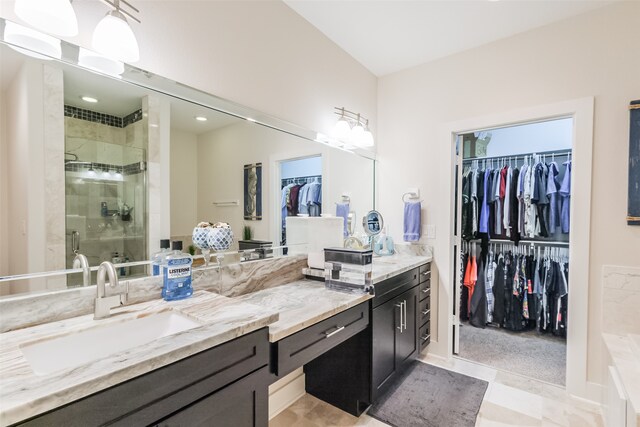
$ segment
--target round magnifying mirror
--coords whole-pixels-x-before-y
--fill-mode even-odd
[[[367,214],[363,219],[363,227],[366,234],[370,236],[374,236],[379,234],[382,230],[384,225],[382,216],[379,212],[375,210],[370,210]]]

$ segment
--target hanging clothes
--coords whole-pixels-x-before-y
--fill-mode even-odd
[[[485,328],[487,323],[487,300],[485,288],[485,274],[484,263],[481,256],[478,260],[476,281],[473,288],[478,287],[477,291],[471,288],[470,297],[469,323],[472,325],[479,328]]]
[[[570,160],[562,164],[566,167],[565,172],[561,186],[559,191],[561,198],[561,210],[560,214],[561,220],[561,228],[563,233],[569,233],[570,229],[570,207],[571,185],[571,172],[572,162]]]

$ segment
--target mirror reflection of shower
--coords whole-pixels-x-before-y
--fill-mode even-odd
[[[120,263],[145,260],[147,256],[146,173],[146,151],[147,145],[141,111],[137,110],[122,118],[65,105],[65,181],[66,237],[65,241],[66,267],[71,269],[76,254],[80,253],[86,256],[91,267],[105,261]],[[144,275],[144,267],[119,268],[120,277]],[[67,286],[78,286],[82,284],[82,274],[69,275]]]

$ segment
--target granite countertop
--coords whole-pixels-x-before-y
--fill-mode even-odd
[[[278,320],[278,311],[249,304],[238,300],[199,290],[191,299],[171,302],[157,300],[113,309],[109,318],[95,321],[91,314],[0,334],[0,425],[8,425],[50,410],[174,362],[266,326]],[[44,375],[35,375],[19,347],[31,342],[54,338],[94,327],[143,317],[168,310],[173,310],[203,325],[159,339],[79,366]]]
[[[326,289],[324,283],[311,280],[300,280],[231,298],[201,290],[194,293],[194,297],[181,301],[167,302],[160,299],[113,309],[109,318],[95,321],[92,314],[43,324],[0,334],[0,426],[8,425],[45,412],[205,350],[266,326],[269,326],[269,341],[274,342],[372,298],[369,294],[339,292]],[[44,375],[35,374],[20,349],[22,345],[66,335],[95,327],[139,318],[172,309],[202,325],[75,367]],[[431,261],[431,256],[395,255],[390,257],[375,257],[373,265],[373,279],[376,283]]]
[[[410,270],[424,264],[432,261],[432,255],[419,255],[395,254],[391,256],[374,256],[372,264],[372,280],[373,284],[381,282],[389,278]],[[304,268],[302,271],[304,275],[312,277],[324,278],[324,270],[309,268]]]
[[[625,336],[606,333],[603,333],[603,339],[613,362],[618,371],[621,382],[622,382],[630,404],[635,412],[636,424],[640,426],[640,352],[637,346],[640,345],[640,336],[631,334]]]
[[[341,292],[326,289],[324,283],[311,280],[301,280],[295,282],[245,295],[237,298],[240,301],[279,312],[279,320],[269,325],[269,341],[274,342],[278,341],[303,329],[372,298],[370,294]]]

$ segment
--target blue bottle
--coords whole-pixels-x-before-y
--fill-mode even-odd
[[[172,251],[166,258],[163,274],[163,288],[162,293],[163,297],[166,301],[181,300],[189,297],[193,295],[192,280],[192,259],[191,255],[182,252],[182,241],[176,241],[172,242]]]
[[[171,252],[170,248],[171,244],[169,239],[160,239],[160,246],[161,250],[153,255],[151,259],[152,261],[152,276],[158,276],[161,272],[161,267],[163,269],[166,258]]]

